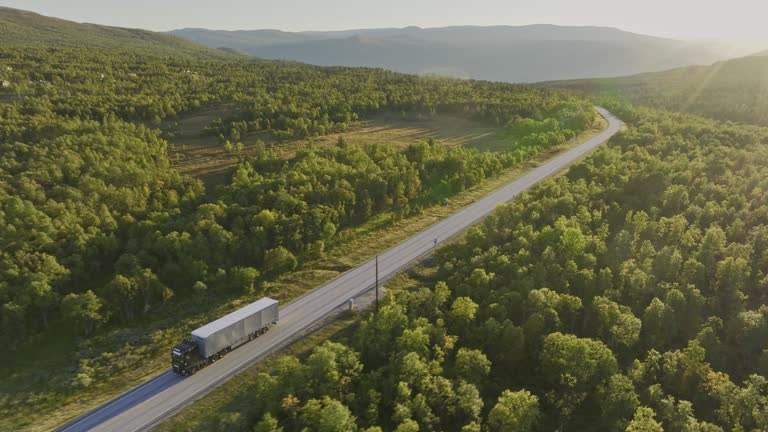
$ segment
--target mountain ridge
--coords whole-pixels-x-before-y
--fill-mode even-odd
[[[363,28],[319,31],[297,31],[293,32],[273,28],[225,30],[219,29],[211,29],[200,27],[189,27],[169,31],[168,34],[181,34],[199,31],[218,34],[248,34],[275,33],[283,35],[306,36],[311,36],[329,38],[343,38],[356,35],[380,35],[404,33],[412,34],[417,33],[428,34],[455,31],[513,31],[523,36],[523,32],[533,32],[541,30],[561,30],[602,32],[613,36],[620,35],[627,39],[632,38],[637,39],[673,41],[676,39],[660,37],[625,31],[615,27],[605,26],[566,26],[541,23],[515,26],[511,25],[493,25],[489,26],[473,25],[457,25],[437,27],[423,27],[417,26],[372,28],[368,29]],[[550,38],[546,40],[573,40],[572,33],[566,38],[565,36]],[[578,38],[578,40],[596,40],[596,37]],[[535,39],[545,39],[540,36]]]
[[[582,26],[561,26],[550,24],[534,24],[523,26],[457,26],[426,28],[417,27],[291,32],[271,29],[234,31],[201,29],[178,29],[168,33],[211,47],[233,48],[261,58],[297,61],[326,66],[334,65],[380,67],[406,73],[429,74],[437,70],[443,75],[496,81],[531,82],[564,79],[619,76],[667,69],[695,64],[708,64],[737,55],[724,47],[707,43],[693,43],[623,31],[614,27]]]

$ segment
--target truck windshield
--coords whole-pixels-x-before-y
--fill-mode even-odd
[[[171,354],[172,365],[173,364],[185,364],[187,359],[187,355],[179,350],[178,349],[174,349]]]

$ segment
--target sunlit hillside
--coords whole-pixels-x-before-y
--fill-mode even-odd
[[[224,57],[228,55],[218,50],[208,48],[171,35],[138,29],[122,28],[90,24],[82,24],[45,16],[27,11],[0,6],[0,40],[3,46],[26,47],[78,47],[140,49],[146,54],[157,53],[168,55],[193,54],[216,58]]]
[[[566,81],[545,83],[548,86],[604,96],[618,96],[640,104],[704,115],[709,117],[764,125],[768,125],[768,56],[752,56],[715,63],[709,66],[697,66],[681,68],[657,73],[651,73],[619,78]]]

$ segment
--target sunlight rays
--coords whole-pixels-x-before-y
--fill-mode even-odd
[[[726,63],[722,62],[718,62],[713,65],[709,68],[707,70],[705,78],[701,80],[684,104],[683,103],[682,110],[687,111],[690,107],[697,99],[702,92],[707,86],[712,79],[712,78],[716,76],[722,67]]]

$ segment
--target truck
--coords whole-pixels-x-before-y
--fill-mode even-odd
[[[179,375],[186,376],[191,375],[221,358],[229,352],[243,344],[267,332],[272,324],[277,324],[279,318],[278,301],[265,297],[192,331],[190,336],[174,347],[171,353],[172,371]]]

